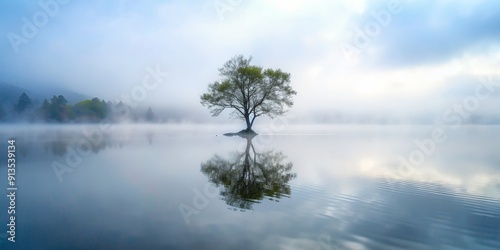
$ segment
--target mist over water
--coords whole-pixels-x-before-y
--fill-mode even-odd
[[[433,249],[451,247],[462,249],[497,249],[500,245],[500,161],[496,146],[500,130],[499,126],[464,126],[448,133],[447,141],[436,145],[435,153],[425,158],[425,162],[409,171],[400,171],[399,157],[405,157],[418,148],[414,141],[428,138],[434,126],[344,126],[340,125],[288,126],[279,132],[263,133],[251,139],[220,136],[233,127],[189,125],[137,125],[117,125],[93,145],[100,127],[93,125],[71,126],[1,126],[0,138],[5,146],[7,138],[15,138],[18,150],[17,177],[19,190],[17,235],[24,238],[17,246],[26,249],[52,249],[70,246],[80,248],[159,248],[190,249],[201,247],[205,249],[233,249],[244,245],[251,249],[278,249],[282,248],[307,249],[349,249],[356,246],[371,249]],[[64,173],[60,182],[54,169],[54,161],[72,169]],[[7,170],[4,166],[0,178],[5,179]],[[3,199],[0,206],[8,206]]]

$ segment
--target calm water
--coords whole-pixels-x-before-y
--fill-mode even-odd
[[[220,136],[226,132],[237,131],[240,127],[151,125],[116,126],[111,132],[90,126],[0,126],[0,158],[2,162],[0,176],[4,195],[0,202],[0,224],[7,225],[7,171],[6,164],[7,138],[16,138],[17,173],[16,216],[16,244],[6,240],[6,225],[0,231],[0,249],[403,249],[500,249],[500,126],[465,126],[458,128],[443,128],[442,142],[431,142],[433,126],[290,126],[280,128],[271,135],[264,133],[252,139]]]

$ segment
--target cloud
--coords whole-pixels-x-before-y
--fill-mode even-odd
[[[399,1],[403,5],[401,13],[392,16],[392,20],[371,42],[373,54],[365,53],[363,60],[367,60],[370,66],[408,67],[416,65],[444,63],[453,59],[458,58],[467,53],[487,54],[493,51],[498,52],[499,46],[498,39],[500,35],[500,10],[497,2],[493,1],[458,2],[454,1]],[[365,13],[353,23],[353,27],[365,29],[367,24],[375,19],[372,14]],[[382,4],[390,1],[374,1],[367,9],[375,13],[388,9]]]
[[[106,99],[115,99],[131,91],[144,78],[146,66],[159,65],[169,71],[169,80],[148,97],[147,102],[178,109],[187,108],[204,112],[198,100],[208,84],[218,79],[218,67],[237,53],[254,57],[253,62],[267,68],[279,68],[291,73],[293,87],[298,90],[294,110],[310,113],[320,110],[349,112],[360,111],[385,113],[388,108],[405,107],[405,103],[414,103],[405,113],[424,113],[436,109],[432,102],[440,102],[440,98],[449,98],[455,91],[434,95],[446,89],[454,89],[455,82],[449,80],[465,74],[480,76],[495,74],[499,61],[498,33],[500,18],[495,1],[482,1],[478,3],[442,1],[401,1],[403,7],[400,13],[392,15],[391,22],[361,50],[357,62],[349,62],[340,48],[342,44],[353,43],[353,33],[357,28],[364,29],[367,23],[374,21],[373,12],[387,10],[389,1],[328,1],[324,0],[304,1],[244,1],[231,5],[221,18],[212,1],[203,2],[181,1],[150,1],[146,3],[124,1],[112,3],[96,1],[70,1],[26,44],[22,44],[17,55],[7,39],[0,40],[0,69],[1,81],[25,86],[51,84],[59,85],[81,93]],[[0,3],[1,15],[5,14],[5,21],[0,26],[0,33],[21,32],[23,17],[30,18],[41,9],[38,3],[28,1],[16,3]],[[428,104],[418,104],[426,97],[432,97]]]

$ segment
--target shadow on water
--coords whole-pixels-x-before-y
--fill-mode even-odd
[[[271,200],[277,201],[283,197],[290,197],[291,191],[289,181],[296,178],[296,174],[291,172],[293,167],[292,162],[285,162],[287,156],[282,153],[271,150],[258,153],[251,141],[255,135],[248,136],[242,136],[246,141],[246,146],[244,152],[233,152],[229,158],[224,158],[218,155],[215,155],[207,161],[201,164],[201,172],[207,176],[210,182],[216,185],[220,190],[221,195],[228,205],[244,210],[251,210],[254,204],[259,202],[266,197]]]

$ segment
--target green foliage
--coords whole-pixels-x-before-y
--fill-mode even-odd
[[[49,116],[50,108],[50,104],[47,99],[44,99],[44,100],[39,110],[39,117],[43,120],[48,120]]]
[[[61,122],[65,121],[69,119],[69,113],[70,111],[68,106],[67,105],[68,102],[63,95],[56,96],[54,95],[51,99],[50,103],[48,106],[48,115],[47,119],[50,120]]]
[[[27,121],[32,122],[36,121],[43,122],[99,122],[107,118],[111,121],[129,121],[131,120],[138,121],[140,117],[144,117],[149,121],[154,121],[156,118],[150,107],[145,113],[140,114],[132,111],[131,107],[121,102],[115,104],[111,102],[106,102],[98,98],[94,98],[78,102],[74,105],[69,105],[67,99],[62,95],[52,96],[52,98],[43,100],[42,104],[35,109],[34,104],[24,92],[19,98],[19,100],[14,106],[12,114],[6,110],[0,105],[0,121]]]
[[[32,108],[33,107],[33,103],[26,93],[23,92],[20,97],[19,96],[18,103],[14,106],[14,110],[18,113],[22,113]]]
[[[297,94],[290,85],[290,74],[278,69],[263,69],[262,67],[251,65],[251,58],[247,59],[240,55],[233,58],[227,62],[218,70],[222,79],[213,83],[208,85],[208,92],[201,96],[201,104],[207,107],[213,116],[217,116],[226,109],[233,109],[232,115],[246,121],[247,131],[250,131],[256,117],[266,115],[272,118],[286,113],[287,109],[293,105],[292,97]]]
[[[292,173],[293,165],[291,162],[285,162],[287,157],[281,152],[271,151],[260,153],[255,152],[251,139],[247,139],[247,146],[245,152],[240,153],[236,152],[231,159],[226,159],[216,155],[206,162],[201,164],[201,172],[207,176],[210,182],[214,183],[217,187],[221,188],[221,194],[228,205],[242,209],[252,209],[253,204],[257,203],[266,197],[274,199],[279,199],[283,197],[287,197],[291,195],[290,181],[296,178],[296,174]]]
[[[94,98],[90,100],[85,100],[80,102],[76,104],[72,107],[72,114],[73,118],[82,121],[90,121],[95,122],[104,119],[108,114],[108,108],[106,102],[97,98]]]

